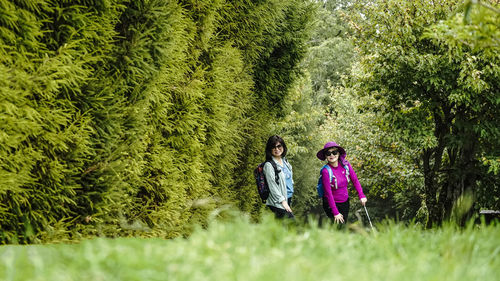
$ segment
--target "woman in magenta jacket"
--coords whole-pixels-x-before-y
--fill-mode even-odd
[[[355,172],[349,162],[345,159],[346,153],[344,149],[334,142],[327,142],[324,146],[317,154],[317,158],[321,160],[326,160],[328,165],[331,169],[333,177],[332,177],[330,182],[330,173],[326,167],[322,168],[321,173],[324,191],[323,202],[323,208],[327,216],[332,219],[337,223],[343,223],[347,222],[349,210],[349,200],[347,187],[350,180],[352,182],[357,192],[362,205],[364,206],[367,201]]]

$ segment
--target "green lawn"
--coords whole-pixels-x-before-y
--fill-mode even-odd
[[[450,227],[431,230],[422,230],[417,227],[406,227],[399,225],[378,226],[378,232],[368,233],[361,229],[350,231],[340,231],[330,228],[289,229],[265,217],[263,224],[252,224],[243,220],[233,223],[213,223],[208,230],[198,230],[188,239],[176,239],[172,240],[131,238],[109,239],[102,238],[84,241],[78,244],[33,245],[27,246],[0,246],[0,280],[89,280],[93,281],[108,280],[303,280],[478,280],[500,280],[500,226],[476,226],[460,230]]]

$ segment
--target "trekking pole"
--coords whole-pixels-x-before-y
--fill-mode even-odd
[[[369,215],[365,205],[363,205],[365,211],[369,221],[370,225],[373,231],[373,226]]]

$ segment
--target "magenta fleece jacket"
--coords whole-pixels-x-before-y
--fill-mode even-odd
[[[329,174],[327,169],[325,168],[321,170],[322,180],[324,191],[324,195],[326,198],[334,216],[338,215],[339,212],[335,204],[335,202],[341,203],[347,201],[349,197],[347,188],[348,184],[345,174],[346,170],[340,163],[337,167],[333,167],[332,165],[328,164],[331,168],[333,173],[337,180],[337,190],[335,187],[334,181],[332,178],[332,183],[329,182]],[[363,191],[356,174],[353,169],[349,162],[348,164],[350,181],[351,179],[360,199],[366,197],[363,192]]]

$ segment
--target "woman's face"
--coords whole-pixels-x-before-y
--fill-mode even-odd
[[[281,143],[277,142],[272,148],[271,153],[274,157],[281,157],[282,154],[284,149]]]
[[[325,152],[325,154],[326,158],[329,163],[334,163],[338,161],[339,157],[339,152],[338,148],[334,147],[330,148]]]

